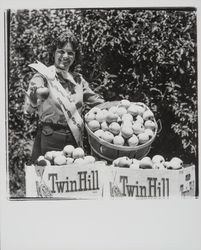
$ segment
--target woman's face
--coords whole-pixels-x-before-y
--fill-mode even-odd
[[[63,70],[69,70],[70,66],[73,64],[75,57],[75,52],[72,47],[71,43],[66,43],[63,48],[59,49],[59,48],[56,49],[55,54],[55,66],[60,69]]]

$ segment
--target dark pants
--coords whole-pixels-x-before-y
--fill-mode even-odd
[[[77,147],[76,141],[75,140],[70,130],[68,129],[60,128],[56,128],[48,125],[44,125],[38,128],[33,147],[32,154],[32,162],[34,163],[40,155],[44,155],[48,151],[61,151],[67,145],[72,145],[76,147]]]

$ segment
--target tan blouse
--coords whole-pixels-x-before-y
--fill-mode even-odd
[[[46,79],[38,73],[36,73],[31,80],[29,86],[25,100],[25,104],[24,107],[25,113],[31,113],[37,111],[39,116],[40,121],[45,122],[64,125],[65,126],[67,122],[63,113],[57,103],[55,103],[50,93],[46,100],[42,101],[39,99],[37,99],[37,107],[33,106],[31,99],[27,96],[30,96],[31,91],[35,88],[46,87],[47,85]],[[80,114],[82,113],[82,109],[84,104],[91,108],[95,106],[104,102],[104,100],[97,94],[91,90],[87,81],[79,74],[73,76],[68,73],[64,76],[60,72],[56,72],[56,76],[65,90],[73,101],[75,102],[77,109]]]

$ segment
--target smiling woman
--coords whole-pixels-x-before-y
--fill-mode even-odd
[[[65,60],[68,59],[66,58],[71,59],[72,63],[71,66],[73,63],[75,64],[79,61],[80,57],[80,46],[77,40],[72,32],[68,30],[68,31],[61,34],[57,39],[53,40],[53,41],[50,46],[53,53],[51,53],[53,57],[52,60],[55,64],[57,59],[62,59],[62,55]]]
[[[92,91],[87,83],[80,74],[70,72],[70,67],[74,64],[76,57],[79,53],[77,40],[73,34],[69,31],[60,35],[53,43],[54,65],[50,66],[49,69],[55,71],[55,79],[52,83],[49,78],[42,73],[40,67],[44,67],[41,63],[37,65],[37,73],[32,78],[26,95],[25,104],[25,113],[31,113],[37,111],[39,116],[39,126],[35,140],[32,153],[32,161],[34,162],[40,155],[44,155],[47,151],[56,150],[62,150],[67,143],[76,146],[82,144],[83,121],[82,120],[82,108],[85,103],[91,107],[103,103],[103,99]]]
[[[68,42],[64,44],[61,48],[57,48],[55,52],[55,66],[59,69],[68,71],[70,66],[72,65],[75,59],[75,52],[73,48],[73,44],[69,41]]]
[[[69,67],[73,64],[75,57],[75,52],[73,50],[71,43],[69,42],[61,49],[57,49],[55,53],[55,65],[58,69],[65,70],[69,70]]]

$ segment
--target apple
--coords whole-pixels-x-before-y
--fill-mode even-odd
[[[60,155],[64,156],[63,151],[52,151],[53,159],[58,156],[62,156]]]
[[[183,167],[183,161],[178,157],[174,157],[170,160],[173,161],[179,162]]]
[[[149,141],[149,135],[147,133],[143,132],[143,133],[138,134],[139,144],[143,144]]]
[[[164,157],[160,155],[155,155],[152,157],[152,161],[155,165],[155,163],[159,163],[164,165],[165,161]]]
[[[47,163],[46,166],[51,166],[51,162],[49,160],[45,159],[46,163]]]
[[[105,121],[100,124],[102,125],[100,125],[102,130],[104,131],[108,131],[109,129],[109,127],[106,121]]]
[[[125,114],[123,114],[122,118],[121,118],[123,122],[129,121],[130,122],[134,121],[133,120],[133,116],[131,114],[127,113]]]
[[[134,159],[133,157],[132,162],[130,166],[130,168],[135,169],[139,169],[140,165],[140,160]]]
[[[74,164],[77,164],[82,165],[88,163],[82,158],[77,158],[74,160]]]
[[[145,107],[141,106],[142,105],[137,105],[138,107],[138,113],[141,117],[145,111]]]
[[[132,128],[133,124],[133,122],[127,119],[126,120],[122,120],[121,128],[123,126],[124,126]]]
[[[91,120],[93,121],[89,121],[88,124],[89,129],[94,132],[95,131],[99,129],[100,127],[100,123],[96,120]]]
[[[149,169],[153,168],[153,164],[151,158],[147,156],[145,157],[144,157],[141,159],[139,164],[140,168],[144,169],[149,168],[151,168]]]
[[[80,147],[78,147],[74,149],[72,153],[72,157],[75,159],[79,158],[83,158],[84,156],[84,150]]]
[[[96,160],[95,157],[91,156],[92,155],[88,155],[84,157],[85,162],[88,163],[95,163]]]
[[[44,157],[46,157],[44,158],[50,161],[52,161],[54,157],[52,156],[54,155],[53,151],[49,151],[47,152],[46,152]]]
[[[112,122],[116,122],[117,121],[119,116],[117,114],[110,111],[109,110],[106,117],[106,121],[110,123]]]
[[[95,117],[98,122],[100,123],[106,121],[106,117],[108,112],[107,110],[102,110],[98,112]]]
[[[126,108],[122,107],[118,107],[116,111],[116,114],[121,118],[124,114],[128,113],[127,112]]]
[[[138,145],[139,141],[138,137],[134,134],[127,140],[129,146],[133,147]]]
[[[136,122],[138,122],[142,124],[144,124],[144,121],[142,117],[143,116],[137,115],[136,120]]]
[[[139,114],[138,111],[138,105],[134,104],[131,104],[129,108],[127,110],[128,113],[134,116],[137,116]]]
[[[44,160],[45,160],[45,157],[41,155],[41,156],[38,157],[37,161]]]
[[[183,166],[183,161],[179,158],[177,157],[173,157],[170,161],[170,165],[172,169],[181,169]]]
[[[129,100],[124,99],[120,101],[119,106],[119,107],[123,107],[127,109],[131,104]]]
[[[48,98],[49,94],[49,89],[46,87],[41,87],[37,89],[36,92],[38,98],[43,100]]]
[[[133,131],[132,126],[125,126],[125,123],[121,128],[121,133],[124,138],[128,139],[129,138],[133,135]]]
[[[99,138],[102,138],[102,136],[104,132],[102,129],[99,129],[95,131],[94,134],[96,136]]]
[[[154,131],[156,129],[156,125],[154,121],[150,120],[146,120],[144,124],[145,129],[150,129]]]
[[[119,124],[116,122],[112,122],[109,126],[109,131],[115,135],[119,134],[121,128]]]
[[[116,135],[113,139],[113,144],[116,145],[123,146],[125,142],[124,138],[120,135]]]
[[[104,131],[103,136],[102,134],[102,139],[110,143],[112,143],[114,138],[114,136],[111,132],[107,131]]]
[[[73,164],[74,160],[72,157],[67,157],[66,160],[66,164],[68,165]]]
[[[43,156],[39,156],[35,163],[36,165],[41,166],[51,166],[51,162],[48,160]]]
[[[119,160],[120,158],[116,158],[118,159],[113,160],[112,164],[115,168],[116,167],[118,166]]]
[[[43,167],[47,166],[47,163],[45,159],[41,159],[41,160],[38,161],[38,160],[34,163],[37,165]]]
[[[66,165],[66,157],[63,155],[59,155],[55,157],[54,160],[54,164],[57,165]]]
[[[94,114],[95,116],[99,111],[100,113],[101,109],[97,107],[93,107],[89,112]]]
[[[154,115],[152,111],[148,110],[146,110],[143,114],[143,118],[145,121],[151,119],[155,118],[154,117]]]
[[[71,157],[73,152],[75,148],[73,145],[67,145],[63,148],[63,152],[66,157]]]
[[[124,157],[120,157],[118,162],[118,166],[120,167],[129,168],[132,162],[132,160],[125,156]]]
[[[86,113],[84,117],[86,122],[88,123],[90,121],[95,120],[96,115],[92,112],[88,112],[87,115]]]
[[[153,163],[153,167],[154,169],[158,169],[161,170],[166,169],[165,165],[161,163]]]
[[[149,129],[145,129],[144,132],[145,133],[147,133],[149,137],[150,138],[151,138],[155,135],[154,134],[153,130]]]
[[[135,121],[137,122],[134,122],[132,126],[133,132],[137,135],[144,132],[144,128],[143,124],[140,124],[142,123]]]
[[[52,156],[52,160],[51,158],[52,161],[57,155],[59,155],[58,151],[53,151],[55,150],[47,152],[48,153],[47,156]],[[46,158],[49,160],[51,159]]]
[[[117,106],[114,106],[110,107],[108,111],[113,113],[117,113],[116,112],[118,108]]]
[[[166,161],[165,160],[164,165],[166,169],[171,169],[171,166],[170,161]]]

